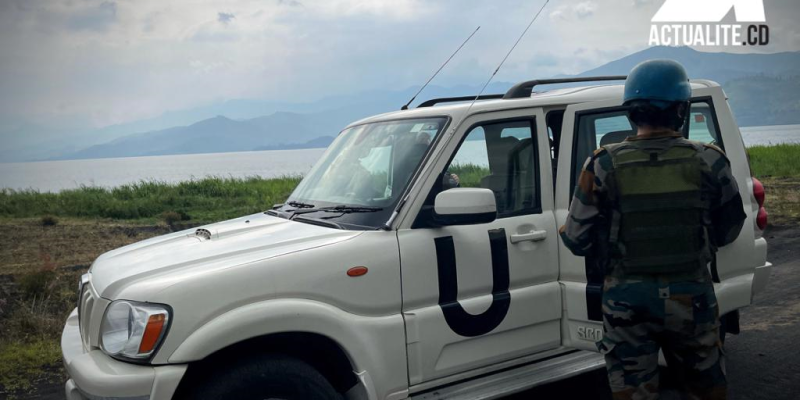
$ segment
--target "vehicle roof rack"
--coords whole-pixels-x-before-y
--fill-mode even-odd
[[[527,98],[531,96],[534,87],[540,85],[545,85],[571,83],[603,81],[611,81],[626,80],[627,77],[623,75],[617,76],[606,76],[584,77],[563,78],[549,79],[543,79],[527,81],[519,83],[510,88],[502,98],[505,99],[510,99]]]
[[[437,104],[441,103],[456,102],[460,102],[476,100],[476,96],[464,96],[462,97],[457,97],[439,98],[428,100],[418,105],[417,108],[431,107]],[[492,94],[490,95],[485,95],[477,96],[477,100],[501,99],[505,96],[501,94]]]

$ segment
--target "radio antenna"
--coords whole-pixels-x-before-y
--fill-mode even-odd
[[[488,86],[505,62],[510,55],[514,50],[526,34],[529,29],[539,16],[550,0],[546,0],[545,2],[533,18],[503,59],[477,95],[468,108],[465,114],[464,113],[465,117],[469,115],[469,111]]]
[[[451,60],[472,37],[477,33],[481,26],[478,26],[472,33],[441,66],[416,93],[400,110],[407,110],[409,105],[411,104],[422,91],[439,73]]]

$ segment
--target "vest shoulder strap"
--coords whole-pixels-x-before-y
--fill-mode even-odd
[[[707,143],[703,143],[703,147],[706,148],[711,149],[721,154],[722,156],[727,158],[727,157],[726,153],[722,149],[715,145]]]
[[[619,151],[625,148],[631,148],[630,143],[628,142],[619,142],[621,143],[608,144],[598,148],[595,152],[596,156],[600,154],[601,150],[608,152],[612,157]]]

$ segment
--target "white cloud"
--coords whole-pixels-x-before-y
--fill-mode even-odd
[[[434,81],[434,85],[481,84],[491,73],[545,0],[257,0],[106,1],[100,0],[0,0],[0,118],[21,117],[37,121],[57,118],[90,119],[98,126],[156,116],[166,111],[194,107],[214,101],[237,98],[307,101],[330,95],[390,87],[397,90],[422,83],[479,24],[482,29]],[[562,0],[550,3],[496,77],[496,81],[513,81],[581,72],[646,47],[650,21],[662,1],[630,0]],[[766,4],[772,42],[769,52],[798,50],[797,0],[777,0]]]
[[[591,1],[586,1],[578,4],[574,6],[574,11],[577,17],[580,19],[586,18],[593,15],[598,8],[597,4]]]
[[[558,7],[557,9],[550,13],[550,18],[554,20],[567,21],[582,20],[593,16],[598,9],[598,5],[593,1],[585,1],[571,5],[563,5]]]

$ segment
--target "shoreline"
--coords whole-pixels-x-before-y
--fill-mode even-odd
[[[18,184],[19,188],[7,187],[0,187],[0,194],[14,192],[23,192],[45,194],[59,194],[64,192],[84,190],[95,190],[112,191],[129,186],[148,184],[156,184],[170,186],[174,186],[189,182],[200,182],[208,180],[247,181],[268,181],[286,179],[300,179],[304,173],[299,171],[265,173],[259,170],[244,171],[233,166],[225,173],[211,173],[205,174],[201,172],[188,174],[177,172],[167,177],[157,178],[137,178],[123,179],[117,184],[105,185],[96,183],[94,179],[85,178],[71,181],[73,186],[65,186],[59,180],[56,185],[52,179],[50,183],[43,183],[38,186],[57,186],[61,188],[54,190],[44,190],[29,184]],[[800,125],[788,125],[798,128],[797,143],[754,144],[746,147],[750,153],[765,153],[764,158],[770,158],[769,153],[782,148],[789,148],[784,152],[796,155],[800,154]],[[188,157],[205,156],[213,158],[241,154],[255,154],[259,152],[240,152],[238,153],[214,153],[170,156],[157,156],[56,161],[46,161],[47,163],[58,162],[68,162],[91,163],[96,162],[111,163],[115,160],[129,161],[157,157]],[[795,173],[767,173],[757,169],[753,171],[755,177],[770,176],[791,176]],[[11,165],[35,164],[44,165],[42,161],[28,163],[0,163],[0,173],[3,173],[3,167]],[[16,173],[20,174],[23,172],[13,170],[4,172],[10,174]],[[2,198],[0,198],[0,217],[2,217]],[[306,173],[314,164],[310,163],[305,169]],[[323,149],[305,149],[320,151],[320,156]],[[82,180],[90,183],[86,184],[79,183]],[[280,150],[283,152],[296,150]],[[109,163],[106,167],[113,167]],[[181,177],[175,179],[176,175]]]
[[[0,163],[0,190],[30,190],[57,193],[62,191],[79,189],[83,186],[108,189],[143,181],[167,182],[173,184],[191,180],[199,180],[216,177],[223,178],[245,179],[256,177],[263,179],[279,178],[283,176],[299,176],[308,172],[325,150],[321,148],[316,149],[232,152],[226,153],[181,154],[173,155],[27,162],[17,163]],[[772,147],[784,144],[800,146],[800,125],[789,125],[788,133],[780,132],[781,126],[742,128],[747,148]],[[754,128],[763,128],[778,131],[769,139],[758,139],[748,145],[746,137],[760,134],[747,132]]]

